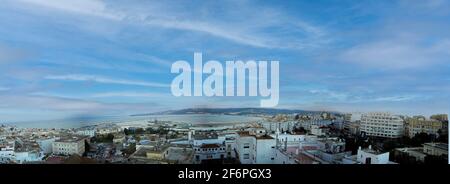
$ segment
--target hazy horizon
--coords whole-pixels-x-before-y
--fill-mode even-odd
[[[172,63],[178,60],[184,60],[192,63],[194,52],[202,52],[204,61],[216,60],[222,63],[229,60],[276,60],[280,62],[280,100],[276,108],[344,112],[363,112],[380,111],[406,115],[417,115],[448,114],[450,110],[450,29],[450,2],[439,0],[423,1],[419,0],[341,1],[285,1],[282,5],[276,1],[234,0],[216,1],[136,1],[129,2],[94,0],[5,0],[0,7],[0,91],[0,122],[112,115],[121,115],[147,113],[176,109],[203,107],[259,107],[260,97],[173,97],[170,91],[171,80],[177,75],[170,72]]]

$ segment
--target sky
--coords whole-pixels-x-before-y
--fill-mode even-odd
[[[406,115],[427,115],[450,112],[450,1],[442,0],[363,0],[359,1],[331,0],[254,1],[250,0],[187,1],[183,0],[166,1],[114,0],[0,0],[0,121],[22,121],[104,115],[121,115],[200,107],[258,107],[261,97],[173,97],[169,86],[176,75],[170,72],[172,63],[178,60],[185,60],[192,63],[194,52],[201,52],[204,60],[216,60],[223,63],[229,60],[276,60],[280,62],[280,101],[277,108],[350,112],[386,111]]]

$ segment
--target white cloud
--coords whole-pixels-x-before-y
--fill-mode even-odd
[[[0,101],[2,101],[1,107],[12,108],[24,108],[39,109],[62,110],[79,110],[86,111],[105,108],[106,107],[99,103],[80,100],[69,99],[63,98],[50,97],[40,96],[24,96],[20,95],[14,96],[9,95],[7,96],[0,96]]]
[[[309,90],[309,94],[310,93],[314,95],[318,95],[324,98],[334,100],[343,101],[347,99],[348,98],[348,94],[344,93],[342,93],[334,91],[327,90],[323,89],[317,90],[313,89],[315,90]]]
[[[22,113],[20,114],[29,114],[28,112],[38,111],[47,113],[50,119],[54,118],[55,114],[59,114],[62,113],[66,117],[73,115],[82,114],[131,114],[145,112],[154,112],[157,108],[162,108],[164,107],[154,105],[157,104],[152,102],[136,104],[138,103],[108,103],[70,98],[41,95],[27,95],[15,94],[13,95],[0,95],[0,112],[17,111]],[[31,119],[28,117],[24,117],[18,116],[13,118],[17,121],[22,121],[26,119]],[[31,118],[32,121],[37,119]]]
[[[102,76],[93,75],[77,74],[70,74],[68,75],[50,75],[45,77],[45,79],[52,80],[56,80],[77,81],[90,81],[100,83],[111,84],[132,85],[138,86],[157,87],[169,87],[169,85],[167,84],[148,82],[131,80],[115,79]]]
[[[394,69],[415,68],[434,64],[442,62],[448,62],[447,60],[450,56],[450,45],[445,41],[441,41],[431,46],[420,46],[420,44],[416,43],[405,42],[401,40],[388,40],[362,44],[345,51],[340,57],[341,60],[354,63],[365,66],[372,67],[378,67],[381,69]]]
[[[403,96],[391,96],[379,97],[371,100],[373,101],[380,102],[385,101],[392,102],[409,101],[414,100],[420,98],[419,96],[411,95],[407,95]]]
[[[151,93],[133,92],[108,92],[106,93],[99,93],[91,95],[91,97],[97,98],[112,97],[146,97],[151,98],[167,96],[167,95],[159,93]]]
[[[43,7],[55,9],[62,11],[74,13],[100,17],[110,19],[116,20],[120,20],[124,17],[117,12],[111,12],[101,0],[78,0],[74,1],[70,0],[47,0],[43,1],[39,0],[18,0],[32,5],[37,5]]]
[[[221,5],[238,18],[239,22],[235,21],[231,22],[224,20],[209,18],[198,18],[197,11],[190,9],[177,9],[172,7],[177,6],[175,2],[162,5],[158,2],[145,2],[144,7],[129,7],[100,0],[49,0],[45,1],[35,0],[19,0],[24,5],[30,5],[79,15],[90,16],[116,21],[121,21],[135,24],[152,26],[160,28],[166,28],[205,33],[214,36],[232,41],[236,43],[257,47],[266,48],[280,48],[303,49],[307,46],[318,45],[321,39],[325,35],[324,31],[317,26],[287,16],[278,11],[264,7],[258,7],[254,4],[242,3],[238,1],[230,3],[221,2]],[[265,29],[272,27],[282,27],[289,26],[286,30],[303,32],[307,38],[282,38],[287,31],[283,31],[283,35],[270,35],[262,34]],[[238,8],[243,11],[232,11]]]

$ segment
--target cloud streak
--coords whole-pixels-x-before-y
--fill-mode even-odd
[[[254,10],[257,5],[234,2],[229,4],[222,2],[223,6],[229,6],[230,8],[243,7],[247,7],[241,12],[248,12],[260,15],[260,18],[237,25],[211,19],[185,19],[186,14],[178,14],[174,12],[180,11],[184,13],[194,11],[191,9],[171,9],[153,2],[149,4],[144,4],[148,7],[161,7],[162,10],[155,8],[150,8],[145,11],[139,8],[130,8],[129,10],[122,8],[116,8],[121,6],[112,3],[108,4],[104,1],[100,0],[81,0],[77,1],[65,0],[50,0],[46,1],[34,0],[18,0],[25,5],[30,5],[75,14],[100,18],[115,21],[164,28],[203,33],[235,42],[241,44],[255,47],[266,48],[303,49],[307,46],[317,45],[321,41],[326,32],[318,27],[300,20],[294,19],[272,9],[264,8],[260,7],[260,10]],[[280,37],[284,35],[266,35],[257,33],[269,27],[280,27],[278,26],[290,25],[286,29],[298,30],[298,32],[304,32],[308,38],[304,39],[295,39],[295,44],[293,37],[285,39]],[[246,14],[238,14],[237,16],[247,17],[240,20],[246,20],[249,16]],[[279,20],[283,22],[276,22],[273,20]]]
[[[158,93],[149,93],[135,92],[131,92],[127,91],[125,92],[114,92],[98,93],[90,95],[90,96],[94,98],[98,98],[117,97],[137,97],[154,98],[167,97],[167,95],[166,94]]]
[[[432,66],[433,64],[447,62],[450,55],[450,44],[449,40],[444,40],[430,46],[420,46],[420,44],[414,43],[406,43],[402,40],[387,40],[370,43],[362,44],[345,51],[340,57],[343,61],[350,62],[363,66],[374,67],[378,67],[386,69],[403,69],[423,67],[428,66]]]
[[[164,88],[166,87],[170,87],[170,85],[161,83],[146,82],[142,81],[127,80],[110,78],[102,76],[93,75],[77,74],[71,74],[67,75],[49,75],[43,78],[50,80],[54,80],[75,81],[87,81],[100,83],[109,84],[131,85],[139,86],[152,87],[160,87]]]

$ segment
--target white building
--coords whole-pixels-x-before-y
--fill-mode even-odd
[[[7,150],[3,151],[0,151],[0,163],[16,163],[20,164],[28,162],[42,161],[43,157],[43,156],[40,152],[36,151],[24,151],[16,152],[11,150],[5,151]]]
[[[280,133],[276,134],[272,134],[271,137],[273,137],[277,139],[279,146],[280,147],[287,146],[291,146],[293,145],[298,146],[299,143],[305,140],[305,136],[307,135],[292,134],[284,133],[281,134]]]
[[[81,138],[76,137],[72,138],[67,138],[58,140],[52,143],[53,154],[64,155],[71,155],[75,154],[80,155],[80,156],[84,154],[85,150],[85,138]]]
[[[311,130],[314,126],[322,127],[332,125],[334,123],[339,123],[336,121],[324,119],[320,119],[314,118],[315,119],[307,120],[301,120],[299,121],[299,125],[307,130]],[[343,124],[341,123],[340,123],[341,125]]]
[[[266,134],[265,129],[253,129],[249,131],[242,131],[238,132],[238,135],[236,139],[236,151],[240,160],[241,164],[269,164],[273,163],[275,159],[276,149],[276,139]]]
[[[96,130],[94,129],[84,129],[76,131],[76,135],[87,136],[91,138],[95,136],[96,134]]]
[[[222,136],[208,137],[204,137],[196,135],[193,141],[193,146],[200,146],[204,144],[223,144],[225,141],[226,137]]]
[[[194,147],[194,162],[196,163],[200,163],[205,160],[223,159],[226,157],[226,153],[227,153],[225,144],[202,144],[202,145]]]
[[[233,150],[235,150],[236,142],[236,134],[229,134],[225,135],[225,141],[226,153],[226,157],[229,158],[236,158],[236,152]]]
[[[15,158],[15,155],[14,150],[0,150],[0,164],[3,163],[3,164],[7,163],[11,163],[14,162]]]
[[[45,139],[40,139],[36,141],[38,144],[41,150],[44,154],[47,154],[52,153],[53,149],[52,148],[53,142],[57,141],[56,140],[56,138],[49,138]]]
[[[324,127],[320,127],[316,125],[312,125],[311,128],[311,133],[312,135],[321,136],[325,136],[326,134],[326,129]]]
[[[42,161],[43,157],[44,157],[40,152],[36,151],[24,151],[22,152],[15,152],[14,154],[15,158],[15,162],[20,164],[28,162],[31,162]]]
[[[296,124],[296,121],[276,122],[265,121],[263,122],[258,123],[270,133],[274,133],[278,130],[282,132],[282,133],[287,132],[292,132]]]
[[[361,122],[360,131],[366,133],[366,135],[371,136],[390,138],[398,138],[404,136],[404,123],[403,119],[399,116],[388,113],[367,113],[362,115]]]
[[[357,153],[356,160],[358,163],[365,164],[389,164],[393,163],[389,161],[389,152],[382,153],[372,149],[370,145],[369,148],[365,149],[361,149],[361,147],[359,148]]]
[[[102,135],[107,134],[111,134],[118,133],[122,131],[122,128],[112,124],[107,124],[103,125],[101,127],[97,127],[95,132],[95,136],[97,134]]]

